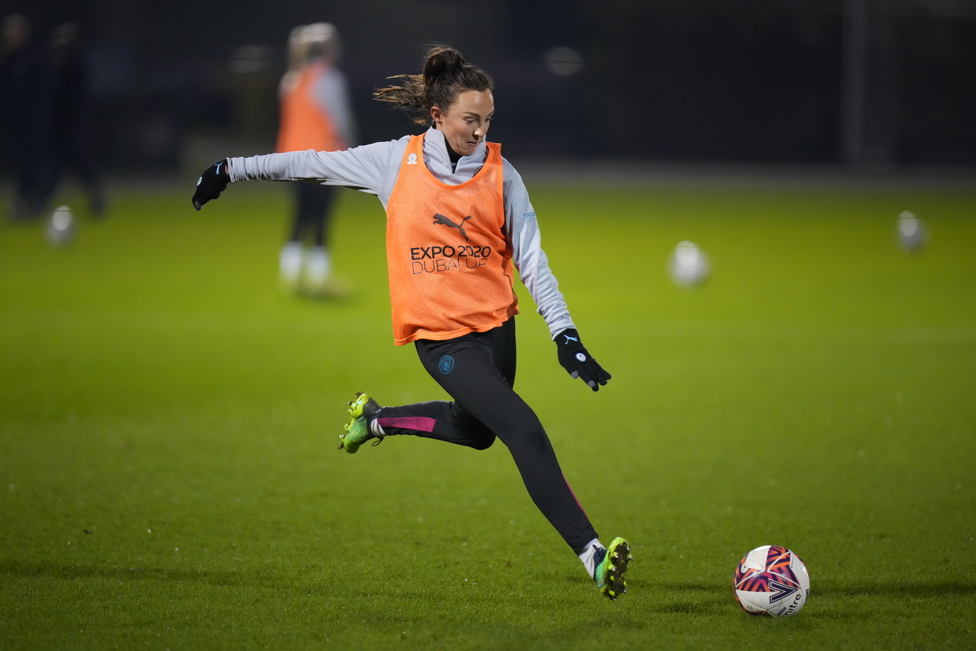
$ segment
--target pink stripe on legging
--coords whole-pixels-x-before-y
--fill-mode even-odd
[[[432,433],[437,420],[427,417],[380,417],[375,420],[384,428],[389,427],[401,428]]]
[[[585,510],[580,503],[568,481],[565,477],[564,472],[562,475],[565,483],[571,494],[573,498],[576,502],[582,512],[588,517]]]

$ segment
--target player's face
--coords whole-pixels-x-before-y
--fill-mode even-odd
[[[468,90],[459,94],[454,103],[444,110],[436,106],[432,107],[431,114],[436,127],[443,132],[450,147],[458,154],[465,156],[473,154],[478,145],[485,139],[494,111],[493,97],[490,90],[479,91]]]

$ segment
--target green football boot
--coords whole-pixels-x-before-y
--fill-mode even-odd
[[[603,553],[603,557],[597,562],[593,577],[601,593],[614,600],[626,591],[625,574],[629,564],[633,559],[630,553],[630,544],[623,538],[617,536]]]
[[[380,405],[368,395],[360,392],[356,394],[355,400],[349,403],[348,412],[351,420],[344,426],[344,433],[340,435],[340,449],[352,454],[356,453],[363,443],[371,439],[376,439],[375,445],[381,442],[385,436],[373,434],[370,430],[368,419],[380,409]]]

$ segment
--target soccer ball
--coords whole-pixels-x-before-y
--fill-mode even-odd
[[[47,239],[50,245],[57,247],[66,246],[72,242],[75,236],[75,221],[69,207],[64,205],[57,208],[52,214],[48,221],[45,233]]]
[[[695,243],[688,241],[682,241],[676,247],[669,261],[669,272],[675,283],[683,287],[690,287],[698,285],[707,279],[709,271],[709,262],[708,258]]]
[[[736,600],[744,611],[752,615],[779,617],[794,615],[802,609],[809,595],[810,581],[806,566],[798,556],[785,547],[767,545],[752,550],[741,560],[734,574],[734,588]]]
[[[899,216],[897,233],[900,245],[905,251],[912,252],[919,250],[924,246],[928,238],[927,230],[924,223],[919,219],[910,211],[903,211]]]

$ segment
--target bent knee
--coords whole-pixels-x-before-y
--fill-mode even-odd
[[[473,449],[481,451],[486,450],[492,446],[496,440],[496,436],[492,434],[492,435],[483,436],[472,440],[469,444]]]

